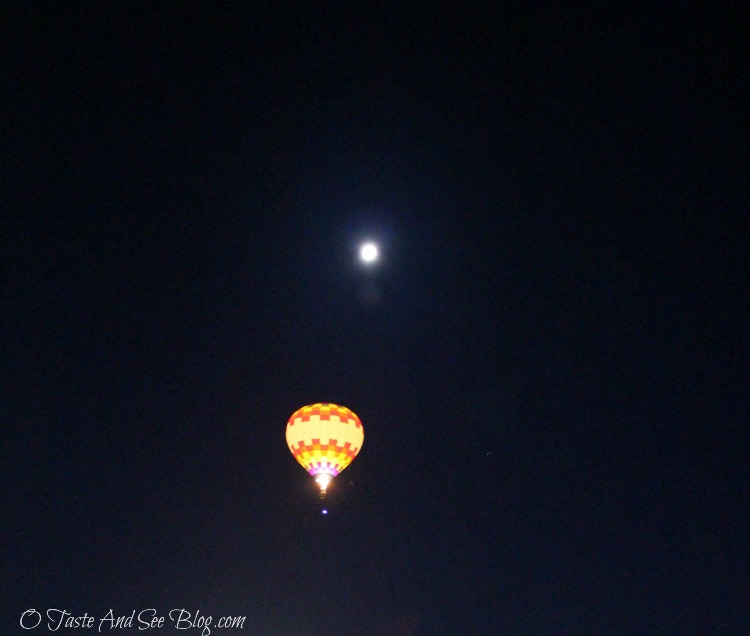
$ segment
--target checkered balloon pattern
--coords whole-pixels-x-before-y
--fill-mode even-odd
[[[364,431],[359,417],[346,407],[330,403],[316,403],[299,409],[289,419],[286,430],[286,437],[289,448],[296,460],[313,476],[324,474],[334,477],[351,463],[361,449],[364,438]]]

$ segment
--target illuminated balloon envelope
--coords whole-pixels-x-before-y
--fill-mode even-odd
[[[316,403],[299,409],[289,418],[286,430],[286,439],[290,450],[295,458],[315,479],[324,495],[331,480],[349,465],[361,449],[364,438],[364,431],[359,417],[346,407],[330,403]]]

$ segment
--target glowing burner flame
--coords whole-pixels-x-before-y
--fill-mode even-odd
[[[315,479],[316,482],[320,487],[322,493],[325,493],[332,479],[331,475],[323,473],[318,475]]]

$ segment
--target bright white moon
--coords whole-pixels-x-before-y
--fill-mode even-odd
[[[377,260],[379,254],[377,246],[373,243],[366,243],[361,246],[360,251],[360,257],[363,262],[367,263],[371,263]]]

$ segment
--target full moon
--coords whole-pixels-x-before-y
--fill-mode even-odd
[[[362,245],[360,249],[360,259],[365,263],[371,263],[377,260],[379,254],[377,245],[373,243],[369,242]]]

